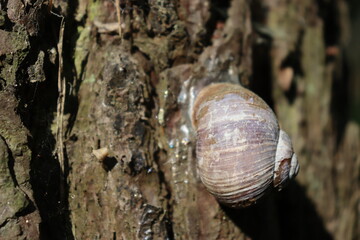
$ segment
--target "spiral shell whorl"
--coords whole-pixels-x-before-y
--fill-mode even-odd
[[[193,125],[197,132],[197,144],[196,149],[200,178],[208,190],[222,203],[232,206],[246,206],[261,197],[273,183],[274,161],[279,134],[279,127],[275,115],[265,102],[254,93],[240,86],[231,84],[222,83],[208,86],[200,92],[194,104],[192,120]]]

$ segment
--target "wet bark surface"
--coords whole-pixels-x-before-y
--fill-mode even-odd
[[[322,1],[261,1],[161,0],[137,1],[131,0],[111,1],[80,0],[76,1],[40,1],[0,0],[0,239],[356,239],[360,236],[359,207],[360,131],[355,87],[359,85],[355,70],[356,56],[349,51],[351,31],[349,5],[342,0]],[[261,96],[274,110],[282,127],[291,136],[301,167],[298,177],[279,193],[271,193],[255,205],[245,209],[231,209],[220,205],[206,190],[198,177],[195,150],[195,134],[190,122],[190,114],[194,97],[202,87],[215,82],[231,82],[248,87]]]

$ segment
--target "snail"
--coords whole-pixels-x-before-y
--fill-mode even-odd
[[[191,120],[196,133],[196,150],[197,162],[200,178],[208,191],[215,196],[220,203],[232,207],[245,207],[251,205],[272,189],[280,190],[286,185],[288,181],[296,176],[299,170],[299,165],[289,136],[280,128],[274,112],[259,96],[242,86],[228,83],[216,83],[205,87],[200,91],[193,104]]]

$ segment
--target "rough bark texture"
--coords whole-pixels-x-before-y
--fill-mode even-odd
[[[200,0],[121,0],[119,5],[122,34],[118,35],[117,1],[102,0],[54,1],[30,0],[0,0],[0,239],[360,239],[360,169],[359,80],[357,66],[360,61],[356,53],[358,34],[351,35],[359,24],[355,14],[360,4],[338,0],[301,1],[297,0],[242,0],[222,1]],[[198,177],[194,147],[196,141],[189,117],[194,96],[204,86],[213,82],[230,82],[245,85],[257,93],[276,111],[281,127],[291,136],[301,167],[298,178],[281,192],[269,195],[253,207],[237,210],[222,207],[205,189]],[[56,15],[64,16],[65,28],[61,23],[61,17]],[[349,17],[353,17],[353,27],[349,23]],[[65,98],[64,110],[59,107]],[[63,87],[65,94],[58,93]],[[348,4],[353,7],[349,13]]]

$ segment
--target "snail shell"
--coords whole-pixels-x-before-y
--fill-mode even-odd
[[[299,170],[297,158],[293,150],[291,141],[288,135],[280,129],[275,115],[269,106],[258,96],[252,92],[238,85],[226,83],[219,83],[210,85],[201,90],[194,103],[192,111],[192,123],[197,135],[196,153],[200,178],[209,192],[215,196],[219,202],[232,207],[245,207],[255,202],[269,190],[275,188],[280,189],[291,179],[295,177]]]

